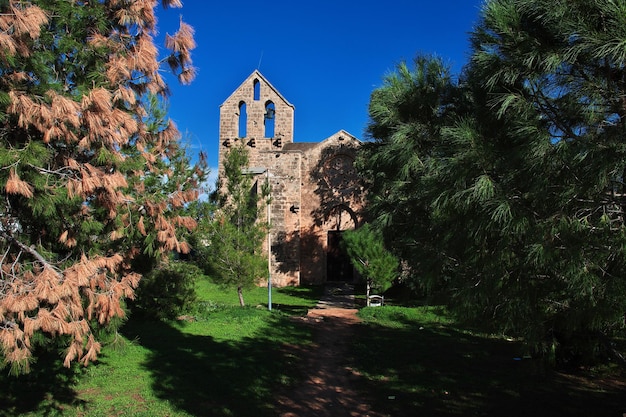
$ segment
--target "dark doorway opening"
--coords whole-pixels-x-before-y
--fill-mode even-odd
[[[327,281],[353,282],[353,268],[348,256],[341,247],[342,235],[342,231],[332,230],[334,231],[328,231],[327,246]]]

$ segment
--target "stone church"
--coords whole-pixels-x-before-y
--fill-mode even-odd
[[[223,168],[223,160],[232,146],[243,142],[248,149],[250,163],[245,172],[253,176],[255,187],[259,187],[268,179],[271,186],[271,202],[269,207],[270,235],[263,249],[270,252],[269,267],[273,286],[317,284],[333,281],[354,281],[353,267],[339,246],[342,231],[357,228],[361,221],[364,192],[353,167],[356,151],[362,142],[344,130],[318,142],[294,142],[294,117],[295,107],[282,96],[259,71],[254,71],[220,106],[219,174]]]

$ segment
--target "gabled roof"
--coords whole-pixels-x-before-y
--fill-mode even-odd
[[[247,83],[251,81],[252,79],[257,78],[261,81],[261,80],[277,95],[289,106],[295,109],[295,106],[287,101],[277,89],[257,70],[254,70],[233,92],[222,104],[222,105],[231,99],[232,96],[238,91]]]
[[[296,142],[288,143],[284,145],[282,150],[287,151],[307,151],[316,147],[322,146],[326,143],[336,139],[339,140],[344,137],[350,141],[356,142],[357,146],[361,144],[360,140],[343,129],[323,140],[319,142]]]
[[[348,139],[348,140],[355,141],[359,146],[362,142],[356,137],[346,131],[342,129],[334,134],[325,139],[318,143],[321,145],[325,143],[326,142],[334,140],[334,139],[343,140],[344,137]]]

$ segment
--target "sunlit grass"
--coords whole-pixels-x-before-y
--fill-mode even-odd
[[[0,416],[136,416],[240,416],[244,415],[273,416],[272,392],[295,382],[297,363],[302,359],[290,353],[286,346],[311,343],[311,329],[296,325],[289,317],[293,315],[302,315],[316,304],[321,288],[273,289],[273,311],[267,309],[267,288],[254,288],[244,293],[247,306],[241,309],[235,289],[222,289],[202,276],[197,285],[198,304],[179,320],[167,323],[132,319],[121,329],[117,344],[105,346],[97,363],[85,368],[75,367],[64,380],[58,379],[38,388],[42,393],[36,398],[29,398],[28,387],[36,384],[36,377],[21,389],[16,385],[13,398],[6,391],[0,397]],[[64,386],[62,396],[58,393],[54,383]],[[50,373],[56,374],[58,362]]]
[[[304,309],[301,311],[306,315],[306,309],[314,307],[323,291],[323,288],[319,286],[311,287],[303,286],[299,287],[272,288],[272,307],[279,309],[285,306],[297,306]],[[239,299],[235,288],[225,288],[213,283],[208,278],[198,280],[196,287],[196,291],[199,299],[209,303],[221,306],[239,306]],[[268,287],[261,286],[244,290],[243,295],[246,306],[259,307],[268,307],[269,295]]]
[[[451,324],[454,322],[447,313],[445,308],[440,306],[423,306],[411,308],[392,306],[386,306],[383,308],[368,308],[360,310],[359,315],[366,322],[390,328],[406,328],[414,326],[422,326],[428,324],[432,325],[445,324]]]
[[[185,415],[180,413],[167,402],[156,397],[151,387],[152,371],[143,365],[151,350],[134,341],[126,339],[124,345],[115,349],[109,347],[105,349],[97,365],[85,368],[84,373],[78,384],[74,387],[80,400],[83,404],[73,410],[67,410],[68,415],[80,415],[82,411],[88,416],[134,415],[139,416],[162,415]]]

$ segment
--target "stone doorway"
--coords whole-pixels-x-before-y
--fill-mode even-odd
[[[341,247],[342,235],[343,231],[332,230],[328,231],[327,244],[327,281],[336,282],[353,282],[353,268],[348,256]]]

